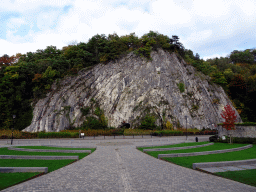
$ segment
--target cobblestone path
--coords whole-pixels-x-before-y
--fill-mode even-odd
[[[104,143],[97,143],[97,150],[90,155],[72,164],[55,171],[31,180],[3,190],[4,191],[23,191],[30,192],[34,191],[39,192],[57,191],[66,192],[77,192],[81,191],[88,192],[100,191],[109,192],[109,191],[126,192],[134,191],[145,192],[151,191],[158,192],[163,191],[176,192],[205,192],[209,191],[214,192],[251,192],[256,191],[256,188],[248,185],[243,184],[233,181],[179,166],[152,157],[137,150],[135,145],[142,145],[142,143],[134,143],[130,140],[124,141],[107,141]]]

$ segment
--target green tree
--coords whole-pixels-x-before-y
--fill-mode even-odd
[[[250,64],[254,63],[254,55],[248,50],[242,51],[238,51],[236,50],[232,52],[230,56],[230,60],[231,58],[232,62],[237,63],[250,63]]]
[[[218,84],[221,85],[226,85],[227,83],[225,76],[220,72],[215,72],[217,73],[212,74],[212,80],[213,82]]]
[[[152,130],[156,128],[155,120],[156,122],[156,120],[154,116],[149,114],[148,114],[143,118],[145,119],[141,122],[140,129],[144,129],[144,130],[148,129]]]

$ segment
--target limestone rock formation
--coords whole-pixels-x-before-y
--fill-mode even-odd
[[[132,53],[116,61],[113,61],[107,64],[99,64],[88,70],[81,70],[78,76],[65,78],[59,84],[59,89],[56,81],[52,86],[52,92],[48,93],[47,97],[38,101],[34,107],[32,124],[23,130],[29,132],[44,131],[48,132],[64,130],[71,124],[76,127],[81,125],[85,119],[80,109],[82,107],[90,106],[91,99],[94,98],[99,104],[108,120],[108,126],[118,127],[124,121],[130,123],[132,128],[138,126],[142,118],[148,113],[154,113],[158,118],[156,122],[159,125],[164,122],[168,121],[176,127],[179,122],[181,126],[186,127],[186,121],[185,116],[187,116],[187,127],[201,129],[205,127],[213,128],[213,124],[224,122],[220,115],[226,103],[231,103],[221,86],[213,84],[209,84],[206,77],[201,72],[197,72],[193,66],[187,64],[174,53],[171,54],[161,49],[151,52],[151,62]],[[238,121],[242,122],[240,117],[236,110]],[[181,89],[184,84],[184,91]]]

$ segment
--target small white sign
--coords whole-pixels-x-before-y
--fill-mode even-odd
[[[225,136],[222,136],[222,140],[225,140],[226,139]]]
[[[84,136],[84,133],[81,133],[81,136]]]

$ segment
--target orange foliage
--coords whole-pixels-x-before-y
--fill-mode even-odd
[[[34,77],[34,79],[32,79],[32,82],[38,82],[40,81],[38,80],[42,78],[42,74],[35,74]]]

